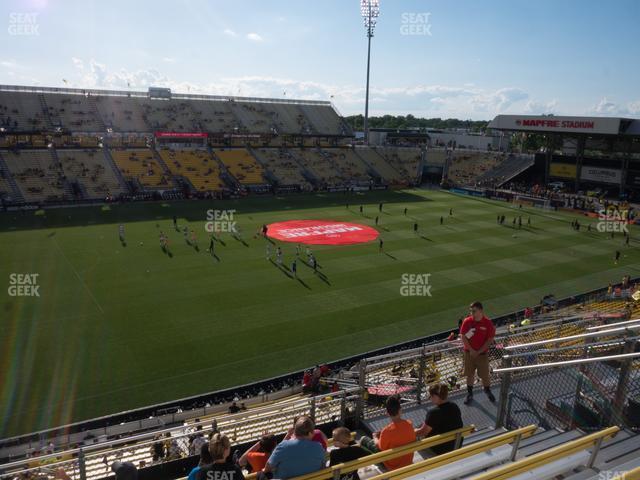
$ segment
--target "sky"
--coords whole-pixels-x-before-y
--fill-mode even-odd
[[[150,86],[170,87],[173,92],[330,100],[343,115],[364,113],[367,41],[358,0],[1,0],[0,9],[0,84],[145,90]],[[640,0],[380,0],[380,14],[372,41],[370,115],[400,115],[487,120],[500,113],[578,115],[640,116]]]

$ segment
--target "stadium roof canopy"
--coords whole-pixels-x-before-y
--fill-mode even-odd
[[[587,117],[543,115],[498,115],[489,123],[488,128],[497,130],[508,131],[543,133],[582,134],[593,136],[640,136],[640,120],[618,117]]]

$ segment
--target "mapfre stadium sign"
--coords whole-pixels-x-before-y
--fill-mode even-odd
[[[621,118],[581,117],[538,116],[514,115],[497,115],[489,125],[489,128],[500,130],[575,133],[585,133],[611,135],[615,135],[619,134]]]

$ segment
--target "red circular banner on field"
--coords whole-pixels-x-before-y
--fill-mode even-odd
[[[295,220],[282,222],[274,223],[267,226],[267,236],[281,241],[316,245],[347,245],[370,242],[375,240],[378,236],[379,232],[373,228],[364,225],[346,222],[322,220]]]

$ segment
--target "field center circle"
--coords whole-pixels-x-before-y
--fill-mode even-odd
[[[348,245],[371,242],[378,238],[379,232],[374,228],[364,225],[354,223],[326,220],[291,220],[293,221],[278,222],[267,225],[267,236],[280,241],[314,245]]]

